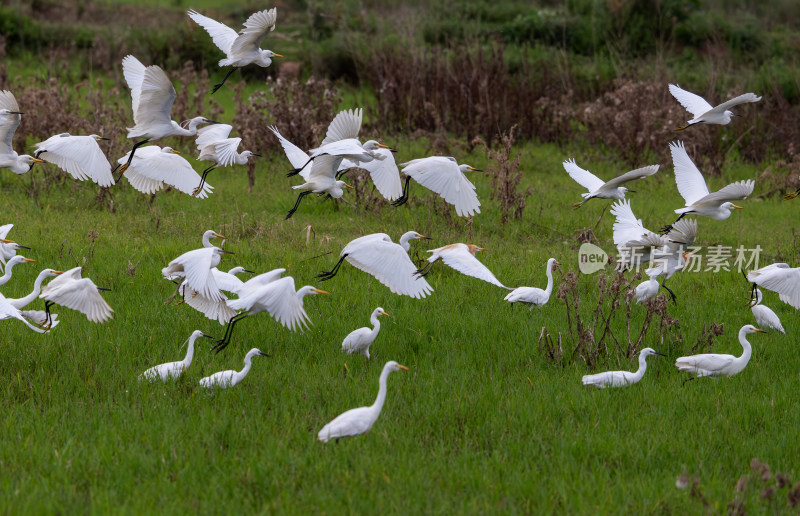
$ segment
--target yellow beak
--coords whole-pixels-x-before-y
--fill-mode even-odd
[[[23,258],[23,261],[26,262],[34,262],[37,260],[27,258]]]
[[[407,372],[408,368],[407,367],[399,364],[398,363],[397,368],[401,370],[406,370]]]
[[[31,158],[31,161],[38,163],[43,163],[46,161],[36,158]]]
[[[344,184],[344,187],[350,189],[354,189],[354,187],[350,185],[346,184]]]
[[[226,239],[226,237],[222,235],[215,233],[214,232],[212,236],[218,238],[222,239]]]
[[[182,154],[179,151],[172,149],[169,151],[175,154]]]
[[[272,57],[277,57],[282,58],[285,56],[275,53],[273,53]]]
[[[380,313],[385,316],[390,317],[390,315],[384,311],[381,311]]]
[[[765,331],[757,328],[754,328],[755,333],[756,332],[763,333],[769,333]]]
[[[53,274],[59,275],[64,273],[64,271],[61,271],[55,270],[51,272],[55,273]]]
[[[733,204],[732,203],[732,207],[735,209],[742,209],[744,208],[737,205]]]
[[[322,290],[320,290],[315,288],[311,290],[318,294],[322,294],[329,295],[329,292]]]

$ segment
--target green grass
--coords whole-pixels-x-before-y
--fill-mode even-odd
[[[24,296],[41,268],[84,266],[86,275],[112,290],[103,294],[115,310],[114,320],[97,326],[69,309],[57,309],[62,323],[48,335],[34,334],[16,322],[3,321],[0,358],[0,488],[1,513],[88,512],[94,513],[345,512],[372,513],[699,513],[704,505],[674,485],[683,470],[697,476],[711,512],[723,512],[754,456],[797,479],[798,441],[796,313],[770,293],[765,300],[782,318],[788,334],[755,335],[753,359],[738,377],[682,384],[673,359],[689,350],[707,323],[724,323],[726,332],[713,346],[714,351],[739,355],[738,327],[754,321],[746,305],[748,287],[738,272],[678,274],[670,281],[680,300],[669,312],[680,321],[680,342],[670,336],[639,385],[626,389],[602,391],[582,387],[580,377],[590,371],[581,361],[552,365],[536,350],[540,327],[567,334],[563,302],[553,297],[547,306],[532,311],[504,302],[502,290],[438,265],[428,278],[436,292],[424,301],[394,295],[372,278],[346,264],[331,282],[316,282],[313,275],[332,266],[345,242],[367,233],[386,232],[396,238],[410,228],[433,236],[430,248],[461,241],[489,248],[478,256],[505,284],[543,286],[545,260],[554,255],[566,270],[577,270],[576,229],[594,226],[606,201],[593,200],[576,212],[569,207],[582,191],[559,166],[569,156],[604,178],[622,171],[587,147],[566,152],[552,146],[523,145],[524,186],[534,187],[522,220],[501,226],[496,201],[489,199],[489,178],[473,175],[483,207],[470,228],[464,219],[433,214],[432,197],[414,184],[409,207],[354,207],[352,195],[337,205],[308,198],[289,222],[282,219],[294,200],[282,155],[261,161],[254,190],[248,195],[243,169],[213,171],[209,179],[216,192],[205,202],[175,192],[158,194],[152,204],[126,185],[114,188],[114,214],[94,207],[96,188],[67,180],[38,195],[39,206],[24,192],[31,176],[0,175],[5,220],[17,224],[10,236],[33,249],[25,254],[38,262],[15,267],[13,279],[1,289],[6,298]],[[284,266],[300,286],[311,284],[332,294],[305,298],[313,326],[305,333],[291,333],[263,313],[239,323],[231,346],[216,356],[201,338],[193,365],[179,381],[144,385],[136,377],[151,365],[183,358],[182,343],[195,328],[220,337],[224,329],[186,306],[164,305],[175,285],[160,278],[160,269],[180,253],[199,247],[201,231],[211,228],[229,237],[226,247],[236,252],[220,268],[239,265],[261,272]],[[793,263],[798,255],[789,234],[795,204],[774,199],[749,201],[726,222],[700,219],[698,244],[762,245],[762,264],[779,257]],[[373,403],[382,363],[393,358],[411,369],[391,375],[384,413],[368,435],[325,445],[315,440],[320,428],[343,410]],[[632,208],[651,230],[672,220],[672,209],[682,206],[668,166],[657,175],[636,185]],[[389,314],[372,349],[373,363],[341,353],[340,342],[349,331],[367,324],[370,312],[380,304]],[[249,377],[236,387],[210,396],[196,382],[218,370],[241,368],[243,355],[253,346],[273,355],[255,358]],[[755,490],[745,501],[748,513],[788,511],[783,490],[775,502],[762,501]],[[730,166],[723,177],[709,179],[712,189],[758,173],[749,166]],[[596,275],[580,278],[583,311],[594,307]],[[425,155],[425,142],[398,142],[400,161]],[[612,218],[606,213],[594,231],[610,253]],[[477,152],[460,160],[485,168],[486,156]],[[623,335],[624,318],[617,318],[613,329]],[[90,255],[88,233],[99,233]],[[655,346],[659,336],[651,332],[645,345]],[[32,172],[41,181],[42,166]]]

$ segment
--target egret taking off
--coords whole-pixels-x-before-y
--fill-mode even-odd
[[[465,164],[459,165],[454,157],[433,156],[425,158],[417,159],[401,164],[403,173],[407,175],[402,194],[392,205],[399,206],[406,203],[409,197],[409,183],[412,178],[421,185],[440,195],[446,202],[454,206],[458,216],[470,217],[480,212],[480,204],[475,191],[475,187],[465,175],[467,171],[482,171]]]
[[[196,142],[199,153],[198,160],[213,163],[203,171],[199,184],[191,194],[196,196],[202,192],[208,173],[218,167],[225,167],[235,165],[246,165],[250,157],[261,157],[261,155],[247,150],[238,153],[238,148],[242,140],[241,138],[230,138],[229,135],[233,128],[228,124],[215,124],[198,129]]]
[[[94,134],[87,136],[73,136],[68,133],[62,133],[53,136],[42,142],[36,144],[35,156],[55,165],[70,174],[74,179],[82,181],[90,180],[102,187],[109,187],[114,185],[114,181],[110,163],[96,142],[109,139]]]
[[[724,354],[703,354],[681,357],[676,360],[676,366],[679,370],[694,373],[696,377],[713,376],[732,376],[742,371],[748,363],[751,357],[752,349],[750,343],[746,340],[746,335],[754,333],[767,333],[751,325],[744,325],[739,332],[739,341],[743,348],[743,352],[740,357]]]
[[[26,173],[32,168],[34,163],[43,161],[28,155],[18,155],[13,149],[13,137],[18,126],[20,125],[22,112],[20,112],[17,102],[14,96],[10,91],[0,90],[0,168],[7,168],[16,174],[20,175]]]
[[[243,380],[248,373],[251,367],[251,361],[254,356],[264,356],[269,357],[270,355],[262,352],[256,348],[252,348],[246,355],[244,359],[244,367],[241,371],[229,370],[219,372],[207,377],[203,378],[199,381],[200,385],[206,388],[211,389],[217,388],[224,389],[234,386]]]
[[[343,413],[322,428],[318,435],[318,439],[323,442],[327,442],[331,439],[336,439],[363,434],[370,430],[380,415],[385,401],[387,388],[387,378],[391,372],[409,369],[393,361],[388,361],[382,371],[379,382],[379,390],[376,400],[371,406],[352,409]]]
[[[170,147],[147,146],[139,149],[129,167],[123,173],[133,188],[143,193],[152,195],[164,188],[165,184],[169,185],[181,192],[195,196],[202,199],[207,198],[214,188],[205,182],[202,188],[197,189],[202,177],[195,171],[190,163]],[[117,160],[120,165],[127,163],[129,158],[129,153]]]
[[[553,270],[561,264],[554,258],[550,258],[546,265],[546,275],[548,280],[546,288],[544,290],[534,287],[518,287],[505,296],[504,300],[513,303],[518,302],[531,304],[530,309],[532,310],[534,306],[542,306],[548,302],[552,292],[553,286]]]
[[[165,382],[172,378],[178,378],[191,364],[193,357],[195,340],[200,337],[213,338],[196,329],[190,336],[188,340],[188,347],[186,357],[181,361],[172,362],[162,364],[149,368],[140,375],[140,379],[144,379],[150,381],[161,380]]]
[[[428,274],[436,261],[441,259],[448,266],[463,274],[485,281],[502,288],[512,290],[501,283],[485,265],[478,261],[475,255],[479,251],[484,251],[487,249],[471,244],[456,243],[432,250],[426,251],[433,254],[427,259],[428,263],[424,267],[416,271],[417,276],[424,276]]]
[[[65,272],[42,288],[40,298],[45,299],[45,311],[49,314],[50,305],[57,304],[83,313],[89,321],[96,323],[103,323],[112,317],[113,310],[98,292],[102,287],[97,287],[92,280],[81,276],[82,267],[76,267]],[[101,290],[110,290],[105,287]]]
[[[756,287],[753,292],[754,297],[751,301],[751,310],[758,324],[763,327],[770,328],[785,334],[785,331],[779,318],[772,309],[764,305],[760,304],[763,297],[762,292]]]
[[[747,276],[747,280],[768,290],[776,292],[780,295],[780,300],[791,305],[795,308],[800,308],[800,268],[790,268],[788,264],[784,263],[774,263],[760,269],[749,272]]]
[[[373,324],[374,328],[363,327],[355,330],[346,336],[342,344],[342,350],[349,354],[358,353],[363,355],[370,360],[369,348],[377,336],[380,330],[379,316],[390,316],[381,307],[377,307],[373,312],[369,321]]]
[[[588,192],[581,195],[585,200],[573,204],[573,208],[579,208],[589,200],[593,198],[599,198],[621,200],[625,198],[625,193],[629,191],[635,192],[621,185],[623,185],[637,179],[642,179],[656,173],[659,169],[659,165],[654,165],[645,167],[630,171],[607,182],[604,182],[596,176],[587,170],[580,168],[576,163],[574,159],[563,161],[563,166],[572,179],[588,190]]]
[[[666,356],[648,347],[641,350],[639,354],[639,367],[636,372],[620,371],[612,371],[583,376],[582,381],[583,385],[590,385],[601,389],[609,387],[626,387],[639,382],[642,378],[647,368],[646,357],[651,355]]]
[[[747,93],[734,98],[715,107],[713,107],[704,99],[698,95],[685,90],[674,84],[669,84],[669,91],[682,106],[693,115],[693,119],[689,120],[685,126],[679,127],[675,130],[683,130],[695,124],[702,123],[722,125],[727,125],[733,116],[739,116],[729,109],[744,103],[750,103],[760,101],[761,97],[751,93]]]

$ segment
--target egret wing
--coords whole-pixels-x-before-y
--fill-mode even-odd
[[[335,178],[336,172],[343,158],[337,156],[323,155],[314,159],[306,181],[310,182],[314,182],[320,179],[326,178],[330,179]]]
[[[226,324],[232,317],[236,315],[236,311],[226,305],[227,299],[224,295],[220,300],[213,301],[203,296],[189,286],[185,282],[181,285],[183,298],[187,305],[204,314],[208,319],[217,321],[221,324]]]
[[[644,235],[651,232],[644,227],[640,219],[637,219],[632,210],[629,200],[621,200],[611,206],[611,214],[615,216],[616,220],[613,226],[613,238],[615,245],[620,246],[634,240],[638,240]]]
[[[674,84],[669,84],[669,91],[680,104],[695,117],[699,117],[714,108],[704,99],[698,95],[685,90]]]
[[[276,135],[288,159],[293,167],[297,169],[298,168],[304,167],[300,172],[301,177],[307,180],[311,170],[312,165],[309,161],[309,155],[304,151],[282,136],[275,125],[268,128]]]
[[[222,23],[205,16],[193,10],[187,10],[188,16],[206,31],[211,37],[215,45],[227,55],[230,53],[233,43],[237,38],[237,32],[233,29]]]
[[[493,275],[493,273],[464,247],[459,246],[440,253],[441,258],[445,264],[465,275],[477,278],[503,288],[507,288]]]
[[[704,178],[699,170],[688,155],[682,141],[678,141],[669,143],[674,166],[676,183],[680,194],[685,200],[686,206],[690,206],[704,197],[710,195]]]
[[[570,176],[574,180],[590,192],[594,192],[602,188],[605,182],[587,170],[580,168],[576,163],[574,159],[570,159],[563,162],[563,166]]]
[[[99,323],[104,322],[110,318],[113,311],[97,290],[97,286],[88,278],[82,278],[68,283],[59,288],[42,295],[44,299],[62,306],[79,311],[87,316],[87,319],[92,322]]]
[[[1,226],[0,227],[0,238],[3,239],[7,239],[8,234],[12,228],[13,228],[14,224],[6,224]]]
[[[241,142],[241,138],[228,138],[226,139],[218,141],[213,144],[216,157],[216,163],[219,165],[224,167],[236,164],[235,160],[238,156],[238,148]]]
[[[667,240],[671,241],[670,246],[673,247],[677,241],[685,246],[691,246],[696,239],[698,227],[696,219],[682,219],[675,223],[670,231],[666,236]]]
[[[169,279],[175,272],[182,271],[188,285],[205,297],[213,301],[217,301],[223,297],[217,286],[211,270],[212,264],[212,259],[215,254],[215,247],[197,249],[187,252],[170,262],[169,266],[161,270],[162,274]]]
[[[746,180],[733,183],[728,185],[716,192],[710,194],[694,202],[694,205],[711,204],[716,205],[735,200],[746,199],[754,190],[754,180]]]
[[[712,373],[718,372],[733,363],[736,357],[725,354],[701,354],[689,356],[681,357],[676,360],[676,366],[682,370],[701,370],[708,371]]]
[[[20,124],[21,120],[21,115],[17,114],[5,114],[0,116],[0,155],[9,154],[13,153],[13,137],[17,128]],[[18,112],[19,108],[14,95],[9,91],[3,89],[0,93],[0,109],[8,109],[9,111]]]
[[[411,177],[420,184],[443,197],[449,203],[454,205],[459,216],[471,216],[476,213],[480,213],[480,206],[474,186],[459,169],[457,162],[453,158],[439,157],[432,157],[406,163],[403,172]]]
[[[418,278],[414,276],[417,269],[404,249],[398,244],[378,238],[371,238],[362,241],[354,246],[352,241],[345,249],[347,253],[347,261],[357,268],[373,276],[390,289],[394,293],[422,299],[434,291],[424,278]]]
[[[347,159],[343,160],[339,167],[339,171],[356,167],[367,171],[372,179],[376,187],[383,197],[390,201],[398,199],[402,194],[402,183],[397,165],[392,152],[387,149],[380,148],[372,153],[377,154],[383,158],[357,164]]]
[[[76,179],[81,180],[89,179],[103,187],[113,186],[114,182],[111,170],[111,166],[94,137],[90,136],[72,136],[68,135],[48,139],[48,140],[37,145],[37,153],[39,158],[54,164],[71,175]]]
[[[230,133],[233,129],[231,125],[218,123],[219,124],[212,124],[202,127],[197,130],[197,137],[195,141],[198,151],[201,151],[204,146],[229,138]]]
[[[123,73],[125,79],[131,91],[132,103],[132,110],[135,121],[140,101],[141,90],[145,75],[146,68],[138,59],[131,55],[127,55],[122,61]]]
[[[322,141],[321,146],[337,141],[347,139],[356,139],[362,123],[363,112],[361,108],[352,110],[346,110],[339,112],[329,126],[327,132],[325,139]]]
[[[655,174],[659,169],[659,165],[652,165],[630,171],[607,182],[603,186],[604,189],[609,189],[616,188],[624,184],[637,179],[641,179]]]
[[[221,271],[215,267],[216,268],[212,268],[212,273],[219,289],[226,292],[237,293],[244,284],[244,282],[235,275],[230,273]]]
[[[241,285],[236,293],[241,298],[247,297],[260,288],[280,278],[281,275],[285,272],[286,268],[280,268],[252,277]]]
[[[723,112],[731,108],[744,103],[750,103],[760,101],[762,97],[758,96],[753,93],[748,93],[738,96],[719,105],[713,108],[714,111],[719,112]]]
[[[24,318],[19,310],[15,308],[0,294],[0,320],[11,319],[16,319],[21,321],[32,330],[41,333],[45,333],[49,330],[34,326]]]
[[[297,297],[293,277],[288,276],[269,283],[236,300],[228,300],[228,306],[235,310],[250,310],[255,307],[259,307],[266,311],[281,324],[293,331],[306,329],[310,320],[305,312],[302,301]]]
[[[773,267],[769,267],[755,271],[751,271],[748,275],[748,280],[755,283],[763,288],[779,293],[781,300],[789,304],[795,308],[800,308],[800,268],[786,268],[779,266],[784,264]]]
[[[233,42],[230,48],[230,54],[235,54],[247,52],[258,49],[261,41],[270,31],[274,30],[276,23],[276,9],[272,8],[254,13],[245,21],[244,27]]]
[[[136,124],[145,126],[171,123],[171,111],[176,95],[176,91],[166,74],[160,67],[153,65],[145,68],[138,105],[134,113],[134,120]]]

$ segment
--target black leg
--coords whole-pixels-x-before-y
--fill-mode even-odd
[[[670,232],[673,228],[674,224],[681,220],[687,213],[682,213],[676,220],[673,224],[668,224],[670,225],[664,226],[661,230],[661,234],[666,234]]]
[[[201,192],[206,180],[207,174],[218,166],[215,162],[213,165],[204,170],[201,177],[201,181],[198,187],[195,188],[192,193],[193,196],[197,196]]]
[[[297,210],[304,196],[305,196],[311,193],[310,191],[304,191],[299,194],[299,195],[293,208],[290,210],[285,218],[285,220],[289,219]]]
[[[215,85],[214,86],[211,93],[212,94],[214,93],[223,86],[223,85],[230,76],[236,69],[235,67],[231,67],[230,71],[228,72],[221,82]]]
[[[321,281],[325,281],[333,278],[337,274],[340,267],[343,262],[347,256],[347,254],[343,254],[340,258],[334,267],[334,268],[329,271],[324,271],[315,277],[321,280]]]
[[[339,180],[345,175],[349,172],[350,169],[343,169],[345,170],[338,171],[336,175],[336,179]]]
[[[411,176],[407,176],[405,180],[403,191],[401,197],[391,203],[393,206],[398,207],[404,204],[408,201],[409,195],[409,187]]]
[[[134,145],[130,153],[127,161],[125,165],[123,165],[120,171],[120,180],[124,173],[130,165],[134,156],[136,150],[141,146],[149,142],[149,139],[144,139],[134,144]]]
[[[229,320],[224,336],[221,340],[216,341],[216,345],[211,349],[217,353],[218,353],[224,349],[229,345],[234,325],[239,321],[247,317],[248,313],[247,312],[238,314]]]
[[[314,160],[314,158],[309,158],[309,159],[304,165],[299,168],[292,169],[288,174],[287,172],[287,177],[291,177],[299,174],[308,164]]]
[[[45,305],[46,317],[46,323],[45,327],[49,329],[52,325],[52,320],[50,311],[50,307],[56,304],[50,301],[46,301]]]
[[[429,262],[413,274],[419,278],[419,277],[423,277],[427,275],[430,271],[434,263],[435,262]]]
[[[667,287],[666,288],[665,282],[666,284],[666,277],[662,282],[661,286],[668,291],[674,304],[678,304],[676,302],[676,296],[672,290]]]
[[[689,381],[695,380],[698,378],[695,376],[690,376],[682,382],[682,387]]]

